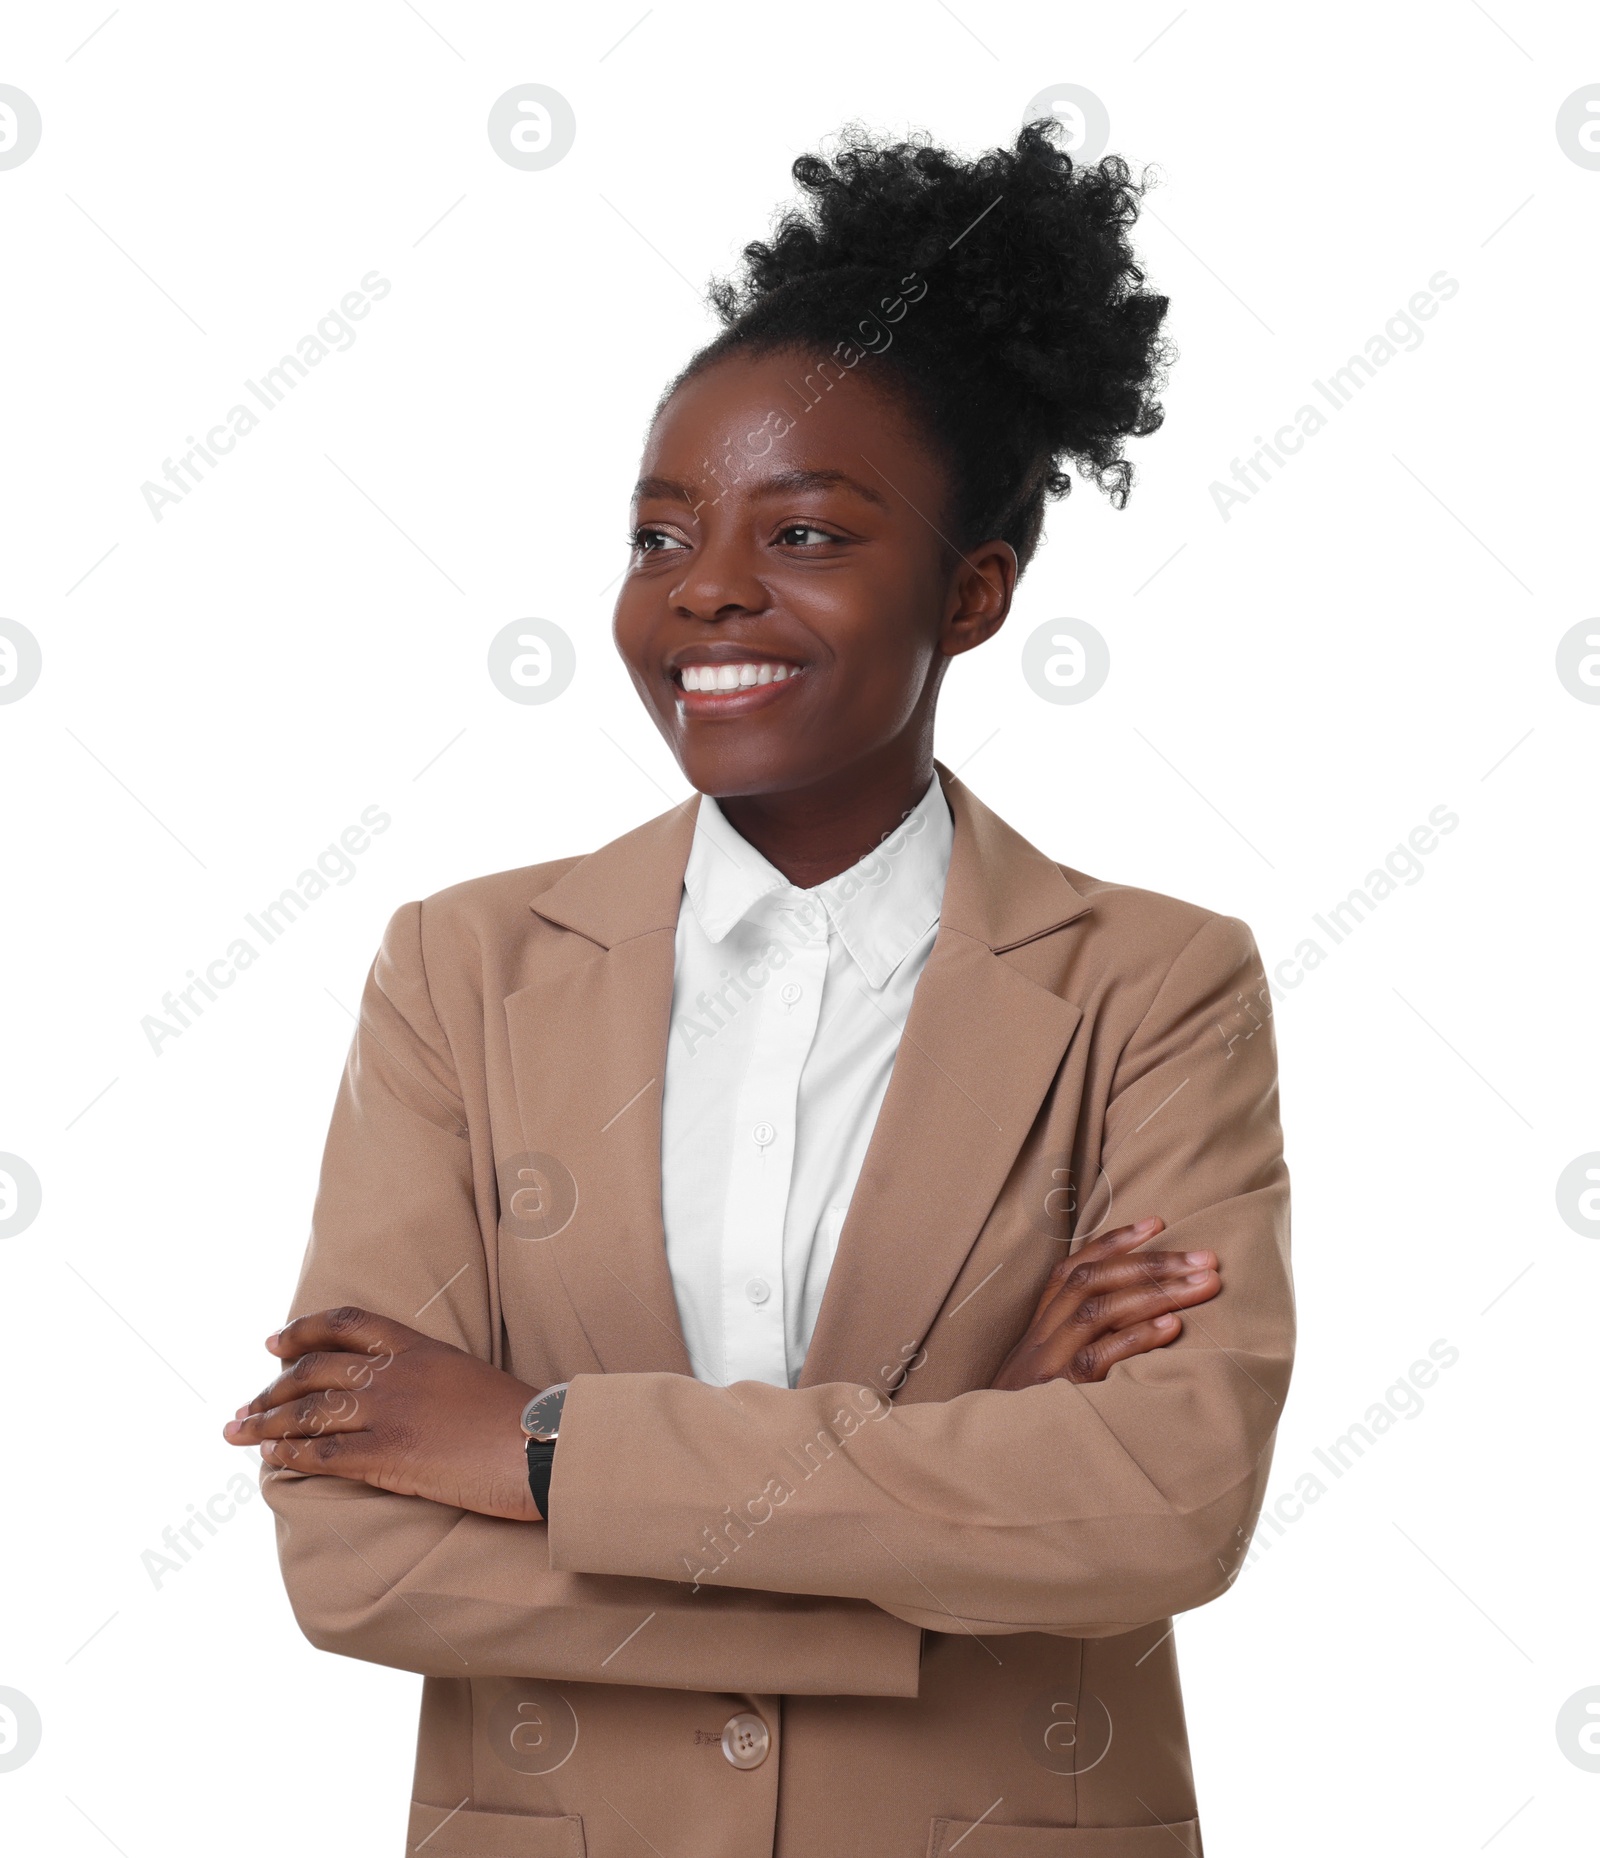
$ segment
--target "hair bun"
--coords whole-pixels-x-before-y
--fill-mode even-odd
[[[929,287],[897,327],[895,347],[886,354],[951,448],[967,484],[968,522],[1010,521],[1031,554],[1047,499],[1070,489],[1069,461],[1122,505],[1133,479],[1122,441],[1157,430],[1164,416],[1156,395],[1173,352],[1159,335],[1168,299],[1149,292],[1129,238],[1145,186],[1118,157],[1078,166],[1059,144],[1060,124],[1045,118],[1023,126],[1014,144],[965,161],[922,137],[890,142],[852,124],[831,155],[802,154],[791,169],[805,200],[781,213],[769,238],[745,245],[739,274],[712,284],[710,298],[727,331],[702,358],[738,342],[768,347],[827,340],[843,332],[880,288],[917,273]]]

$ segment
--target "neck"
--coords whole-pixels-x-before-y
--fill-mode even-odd
[[[934,774],[931,747],[907,762],[880,769],[852,768],[811,786],[771,793],[717,797],[717,803],[733,828],[796,887],[809,890],[848,870],[881,843],[921,801]]]

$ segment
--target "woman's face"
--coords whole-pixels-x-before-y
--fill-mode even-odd
[[[634,548],[615,612],[614,636],[636,686],[693,787],[714,797],[769,794],[822,785],[849,770],[892,777],[903,758],[907,772],[926,761],[940,676],[949,657],[981,642],[1002,624],[1015,580],[1016,556],[1005,542],[986,543],[956,558],[940,541],[948,492],[941,463],[892,394],[872,382],[873,356],[851,371],[799,353],[722,359],[680,387],[662,410],[648,439],[633,503]]]

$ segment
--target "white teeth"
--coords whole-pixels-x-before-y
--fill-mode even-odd
[[[783,681],[795,673],[795,668],[768,661],[718,665],[684,666],[681,673],[682,687],[687,691],[728,691]]]

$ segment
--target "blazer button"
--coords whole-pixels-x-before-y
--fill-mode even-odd
[[[724,1728],[721,1739],[722,1749],[728,1761],[737,1769],[748,1770],[761,1766],[770,1749],[770,1733],[763,1719],[752,1713],[741,1713],[730,1718]]]

